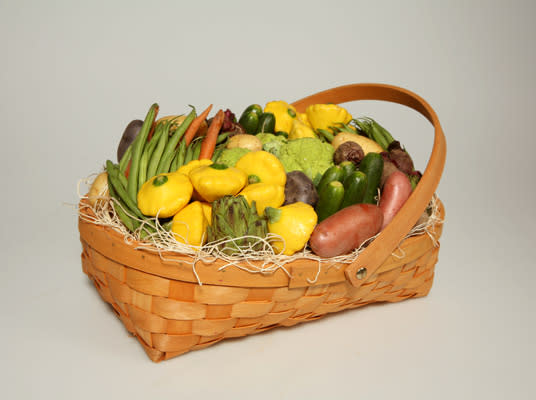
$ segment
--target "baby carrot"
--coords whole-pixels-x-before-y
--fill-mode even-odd
[[[192,140],[197,132],[201,124],[207,117],[212,108],[212,104],[208,106],[206,110],[201,113],[190,125],[184,135],[184,139],[186,143],[186,145],[189,145]]]
[[[201,145],[201,148],[199,156],[199,160],[206,159],[211,159],[215,149],[218,135],[224,121],[224,114],[223,110],[219,110],[209,127],[206,135]]]

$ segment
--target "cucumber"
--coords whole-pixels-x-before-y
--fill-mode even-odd
[[[264,113],[260,116],[258,125],[256,133],[272,133],[273,135],[275,128],[275,117],[273,113],[265,112],[267,113]]]
[[[315,210],[317,214],[318,218],[318,222],[320,222],[334,214],[339,210],[344,197],[344,187],[342,183],[338,181],[332,181],[323,187],[319,193],[319,199],[316,206]]]
[[[256,134],[258,127],[260,118],[263,113],[262,107],[257,104],[252,104],[246,108],[239,119],[239,123],[244,129],[248,134]]]
[[[326,170],[324,173],[317,186],[317,190],[319,193],[321,189],[328,184],[333,181],[342,181],[344,176],[344,172],[342,168],[338,165],[334,165]]]
[[[367,177],[367,185],[364,196],[362,202],[372,204],[377,204],[377,200],[375,198],[377,194],[380,183],[383,170],[383,164],[384,164],[382,156],[378,153],[370,152],[365,156],[361,162],[359,167],[359,171],[363,172]]]
[[[341,205],[341,209],[349,206],[355,204],[361,203],[363,199],[367,185],[368,180],[366,175],[361,171],[353,171],[350,175],[346,177],[343,183],[344,189],[345,189],[344,198]]]
[[[344,161],[339,164],[338,165],[343,169],[344,175],[341,181],[342,182],[344,183],[344,180],[352,174],[356,169],[355,165],[353,162],[349,161]]]

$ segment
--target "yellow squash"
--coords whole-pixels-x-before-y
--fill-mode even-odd
[[[322,129],[327,131],[331,127],[335,127],[342,123],[346,124],[352,120],[352,117],[347,110],[335,104],[315,104],[307,107],[306,112],[308,120],[314,130]]]
[[[275,115],[275,133],[280,131],[288,133],[292,126],[292,122],[296,117],[296,109],[291,105],[284,101],[272,101],[267,103],[264,109],[265,113],[269,112]]]
[[[208,222],[201,202],[195,201],[186,206],[173,217],[171,230],[178,242],[188,244],[194,246],[201,246],[206,239],[206,231]]]
[[[182,166],[176,171],[180,173],[181,173],[187,176],[188,176],[191,171],[196,168],[200,166],[203,166],[210,165],[214,162],[208,159],[204,159],[202,160],[193,160]]]
[[[256,151],[254,152],[250,152],[241,157],[236,164],[235,167],[245,173],[250,183],[264,183],[284,186],[286,182],[286,173],[282,164],[276,156],[271,153],[264,151]]]
[[[276,208],[281,206],[284,202],[285,198],[284,193],[284,186],[264,183],[257,183],[255,184],[251,184],[245,187],[239,194],[244,196],[250,205],[255,201],[257,212],[260,216],[262,216],[266,207],[272,207]]]
[[[236,195],[247,184],[247,176],[244,172],[237,168],[232,167],[228,167],[222,164],[212,164],[195,168],[189,172],[189,177],[197,193],[207,202],[212,202],[226,195]]]
[[[164,218],[173,216],[185,206],[191,199],[193,188],[191,183],[187,176],[177,172],[160,174],[150,179],[142,185],[137,195],[138,207],[143,214],[149,216],[158,216]]]
[[[297,119],[295,119],[292,124],[292,127],[289,133],[289,140],[309,137],[312,138],[316,138],[317,136],[311,127]]]
[[[286,255],[291,255],[298,251],[302,250],[308,241],[317,223],[317,215],[311,205],[301,202],[297,202],[278,208],[266,207],[265,212],[268,218],[268,231],[282,237],[284,241],[277,240],[272,242],[272,246],[277,253],[282,253]]]

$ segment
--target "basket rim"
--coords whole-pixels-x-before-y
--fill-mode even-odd
[[[233,266],[220,270],[226,263],[220,258],[209,264],[200,260],[196,262],[194,271],[191,257],[171,252],[150,251],[146,246],[139,248],[140,242],[134,241],[128,244],[122,235],[111,227],[101,225],[79,218],[80,239],[102,256],[122,265],[158,277],[173,280],[231,287],[290,287],[288,288],[312,286],[346,281],[345,272],[348,265],[343,263],[323,264],[319,273],[319,264],[313,260],[296,260],[285,265],[290,277],[282,268],[267,274],[249,272]],[[442,202],[438,199],[438,211],[439,221],[432,225],[430,231],[403,239],[396,251],[389,256],[376,271],[376,273],[386,272],[399,267],[407,262],[418,258],[437,245],[442,232],[442,222],[445,212]],[[92,212],[85,199],[81,199],[79,206],[87,212]],[[370,274],[367,280],[374,277]]]

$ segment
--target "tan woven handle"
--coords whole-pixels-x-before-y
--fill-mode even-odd
[[[299,112],[304,112],[306,107],[312,104],[325,103],[334,103],[338,104],[358,100],[378,100],[398,103],[414,109],[426,117],[434,127],[435,134],[432,152],[427,166],[419,183],[408,200],[386,228],[381,233],[359,256],[356,261],[348,266],[345,271],[347,279],[353,286],[358,287],[365,281],[367,277],[372,276],[377,269],[394,250],[412,228],[429,203],[439,183],[445,162],[446,152],[446,141],[439,121],[434,111],[426,101],[414,93],[402,88],[381,84],[350,84],[320,92],[297,101],[293,104]]]

